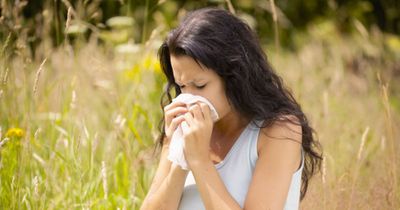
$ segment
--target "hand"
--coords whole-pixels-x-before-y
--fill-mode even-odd
[[[186,104],[181,102],[172,102],[172,103],[164,107],[165,123],[165,125],[166,139],[168,141],[164,141],[164,145],[169,145],[170,142],[173,134],[179,124],[185,120],[184,115],[184,114],[188,112],[188,109],[186,108]]]
[[[193,164],[198,163],[202,161],[206,161],[210,160],[209,155],[210,147],[210,143],[213,126],[213,122],[211,116],[211,111],[207,104],[203,103],[193,105],[189,108],[189,112],[184,115],[185,120],[182,124],[183,136],[185,143],[184,152],[186,160],[191,168]]]

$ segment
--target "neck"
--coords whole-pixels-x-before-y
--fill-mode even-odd
[[[249,119],[244,119],[246,118],[241,117],[239,113],[232,111],[225,116],[219,120],[214,124],[213,132],[213,136],[218,138],[216,139],[228,139],[236,134],[242,130],[250,121]]]

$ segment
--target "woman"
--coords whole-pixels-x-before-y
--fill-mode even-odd
[[[321,155],[318,151],[319,145],[313,138],[313,131],[299,105],[284,86],[281,79],[270,66],[255,34],[245,23],[225,10],[214,8],[204,8],[189,13],[177,28],[171,31],[159,50],[161,67],[168,80],[167,88],[161,99],[164,116],[159,142],[162,148],[161,157],[157,171],[141,209],[218,209],[298,209],[299,202],[305,195],[310,177],[320,168]],[[167,157],[172,134],[183,121],[190,127],[184,135],[184,154],[191,171],[182,170],[179,166],[170,163]],[[175,102],[171,103],[170,89],[175,89],[177,95],[185,93],[201,96],[209,100],[219,114],[219,120],[213,123],[210,116],[210,108],[203,103],[198,103],[188,109],[183,103]]]

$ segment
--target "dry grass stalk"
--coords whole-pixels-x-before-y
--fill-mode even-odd
[[[6,144],[9,140],[9,138],[4,138],[4,139],[0,141],[0,150],[2,146]],[[0,168],[1,170],[1,166],[2,166],[0,162]]]
[[[275,46],[278,51],[279,49],[279,41],[278,24],[278,18],[276,10],[276,6],[275,5],[274,0],[269,0],[270,2],[271,9],[272,11],[272,15],[274,23],[275,42]]]
[[[397,180],[398,176],[397,175],[397,155],[395,149],[396,145],[395,144],[394,129],[389,99],[388,90],[388,84],[382,84],[380,73],[377,73],[377,78],[379,82],[381,89],[381,95],[385,113],[385,120],[386,134],[388,143],[389,155],[390,172],[389,172],[391,179],[391,184],[392,188],[389,193],[388,197],[388,201],[394,206],[392,207],[398,208],[399,202],[397,198],[399,197],[398,187]],[[386,143],[386,139],[384,139],[384,145]]]
[[[47,58],[45,58],[39,67],[39,68],[36,74],[35,81],[33,89],[33,94],[36,94],[37,90],[38,81],[44,65],[47,60]]]
[[[102,161],[101,164],[102,164],[101,171],[102,178],[103,184],[104,195],[104,199],[107,199],[108,197],[108,193],[107,178],[107,172],[106,168],[105,161]]]
[[[354,171],[354,174],[351,187],[350,199],[349,200],[348,209],[353,209],[352,206],[353,198],[357,180],[359,175],[359,173],[361,166],[361,155],[364,149],[365,142],[367,135],[369,131],[369,126],[367,126],[362,135],[361,140],[360,147],[358,153],[357,160],[357,164]]]
[[[166,0],[159,0],[157,4],[158,5],[160,5],[166,2]],[[123,5],[122,2],[121,4]],[[121,1],[122,1],[123,0],[121,0]]]
[[[388,86],[387,84],[385,85],[381,85],[381,96],[382,94],[383,103],[385,111],[385,122],[387,135],[388,139],[388,143],[390,158],[391,168],[390,173],[390,177],[392,177],[391,181],[392,191],[390,194],[390,199],[393,205],[399,205],[395,203],[397,202],[398,204],[397,197],[398,199],[397,193],[398,195],[397,184],[397,160],[397,155],[395,149],[396,145],[395,144],[394,130],[393,121],[391,115],[391,111],[388,93]],[[397,207],[399,206],[395,206],[393,207]]]
[[[1,55],[3,55],[6,49],[10,42],[11,38],[11,33],[10,31],[3,46],[1,51]]]
[[[39,180],[38,176],[35,176],[32,181],[32,183],[34,190],[34,197],[37,198],[39,197]]]
[[[386,144],[386,140],[385,136],[382,136],[381,138],[381,142],[380,143],[381,149],[382,151],[385,150]]]
[[[73,8],[72,4],[67,0],[61,0],[68,9],[69,7],[68,12],[69,14],[74,17],[74,21],[76,21],[83,25],[84,25],[90,29],[93,33],[98,34],[99,34],[99,29],[97,27],[92,24],[88,22],[82,21],[79,17],[77,13]]]
[[[9,70],[9,68],[6,68],[5,73],[3,77],[2,83],[4,87],[6,84]]]
[[[359,149],[357,157],[358,162],[359,161],[361,160],[361,156],[364,148],[366,137],[369,131],[369,125],[365,130],[363,134],[362,135],[361,143]]]
[[[66,23],[65,30],[66,32],[71,24],[72,16],[72,7],[69,7],[68,10],[67,14],[67,18]]]
[[[32,155],[34,159],[38,161],[43,167],[46,165],[46,161],[38,154],[37,153],[33,153]]]
[[[226,2],[228,6],[229,10],[232,14],[236,14],[236,13],[231,1],[230,0],[226,0]]]
[[[39,133],[41,132],[41,128],[40,127],[35,131],[34,135],[34,139],[37,140],[38,138]]]
[[[61,0],[64,4],[66,7],[70,9],[71,8],[71,13],[74,15],[76,15],[75,11],[72,9],[73,8],[71,3],[67,0]]]
[[[76,107],[76,91],[74,90],[73,89],[72,93],[70,107],[71,109],[75,109]]]

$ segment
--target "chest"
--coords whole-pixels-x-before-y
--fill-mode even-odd
[[[231,135],[227,136],[223,136],[213,132],[210,143],[210,157],[214,164],[216,164],[224,160],[227,155],[234,145],[238,140],[240,136],[243,131],[243,129],[242,129],[237,132],[236,132]]]
[[[217,143],[219,142],[210,143],[210,159],[214,162],[212,163],[216,164],[224,160],[226,156],[229,152],[234,144],[234,141],[223,144],[224,145]]]

